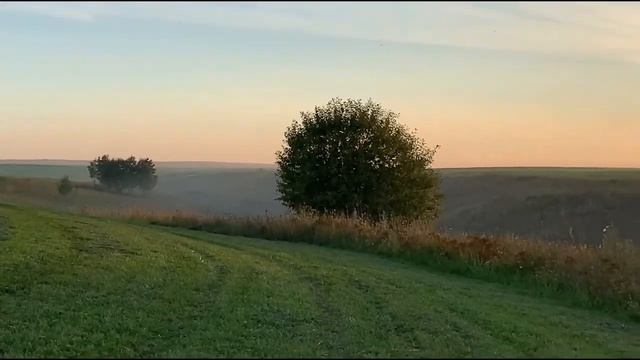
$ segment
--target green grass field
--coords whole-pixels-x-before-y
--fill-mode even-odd
[[[297,357],[391,357],[545,357],[640,357],[640,324],[624,321],[593,311],[571,308],[549,299],[530,297],[509,287],[432,272],[427,268],[364,254],[301,244],[224,236],[186,230],[137,225],[111,220],[0,205],[0,357],[141,357]]]

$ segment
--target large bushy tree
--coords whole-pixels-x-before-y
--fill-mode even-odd
[[[151,159],[146,158],[138,160],[132,156],[126,159],[118,158],[111,159],[108,155],[104,155],[92,161],[88,167],[88,170],[91,178],[100,182],[100,184],[109,190],[121,192],[127,189],[133,189],[138,188],[144,191],[148,191],[154,188],[157,183],[157,178],[155,165]]]
[[[438,190],[439,180],[431,165],[437,148],[428,148],[423,140],[398,122],[398,114],[386,110],[373,101],[345,100],[334,98],[325,106],[315,108],[314,112],[302,112],[300,121],[295,120],[285,133],[285,143],[282,150],[276,153],[279,199],[287,206],[295,210],[307,209],[322,213],[357,214],[375,221],[384,219],[399,218],[406,220],[421,219],[431,220],[437,217],[441,198]]]

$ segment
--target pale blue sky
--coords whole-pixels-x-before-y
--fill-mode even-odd
[[[158,160],[199,160],[272,162],[286,126],[302,111],[327,102],[332,97],[372,98],[400,114],[402,122],[413,128],[431,144],[443,145],[436,159],[436,166],[564,165],[569,166],[640,166],[640,40],[640,5],[619,3],[122,3],[0,3],[0,158],[49,158],[88,159],[105,152],[115,155],[149,156]],[[134,141],[143,130],[148,137]]]

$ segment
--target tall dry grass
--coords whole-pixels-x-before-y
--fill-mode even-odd
[[[154,224],[216,233],[313,244],[370,252],[407,259],[450,272],[488,280],[521,285],[525,284],[543,292],[568,294],[574,302],[620,309],[640,320],[640,250],[629,241],[622,240],[611,231],[605,233],[602,244],[596,247],[592,246],[527,240],[509,236],[454,235],[437,233],[430,224],[418,222],[410,224],[384,223],[374,224],[361,219],[338,216],[324,216],[302,215],[239,217],[229,216],[205,216],[195,213],[177,212],[173,213],[151,212],[141,209],[106,211],[84,209],[84,214],[113,217]]]

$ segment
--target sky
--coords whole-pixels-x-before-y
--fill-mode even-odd
[[[551,166],[640,167],[640,3],[452,3],[413,2],[329,3],[186,3],[0,2],[0,159],[92,159],[99,155],[150,157],[157,161],[211,161],[273,163],[287,126],[303,111],[309,111],[335,97],[373,100],[400,114],[399,121],[416,131],[431,146],[440,145],[434,167]]]

